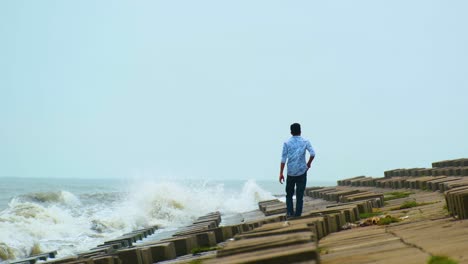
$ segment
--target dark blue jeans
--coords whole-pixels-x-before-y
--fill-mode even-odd
[[[286,195],[287,215],[290,216],[297,216],[295,217],[301,216],[303,207],[303,197],[307,179],[307,172],[300,176],[287,176],[286,185]],[[295,191],[296,193],[296,209],[294,212],[293,203],[293,196]]]

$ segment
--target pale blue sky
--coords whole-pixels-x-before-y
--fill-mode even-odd
[[[6,1],[0,3],[0,176],[27,177],[127,177],[142,175],[176,178],[184,177],[210,179],[277,179],[282,144],[289,136],[289,125],[294,122],[302,123],[304,136],[310,139],[318,154],[308,181],[328,181],[358,175],[382,176],[384,170],[402,167],[429,167],[432,161],[468,156],[467,138],[468,132],[468,34],[467,1],[192,1]]]

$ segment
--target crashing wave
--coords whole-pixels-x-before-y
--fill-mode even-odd
[[[0,241],[4,242],[0,247],[0,258],[23,258],[28,256],[34,248],[46,251],[58,250],[60,256],[65,256],[89,249],[105,241],[136,229],[157,225],[163,228],[175,228],[186,225],[199,216],[214,211],[220,211],[224,214],[245,212],[256,209],[258,201],[272,198],[271,194],[263,190],[253,181],[246,181],[241,189],[226,189],[224,184],[218,184],[202,182],[189,183],[152,181],[137,181],[132,185],[128,185],[128,189],[117,192],[107,192],[80,194],[79,198],[68,191],[48,192],[37,192],[19,196],[11,200],[7,209],[0,212]]]
[[[80,200],[73,194],[67,191],[59,191],[55,192],[41,192],[31,193],[19,196],[13,199],[28,202],[41,203],[45,203],[49,204],[54,203],[66,205],[75,206],[80,204]]]

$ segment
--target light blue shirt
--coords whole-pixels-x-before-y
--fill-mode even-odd
[[[308,170],[305,158],[305,151],[307,150],[311,156],[315,156],[315,152],[311,144],[308,140],[303,138],[300,136],[293,136],[287,141],[283,144],[282,158],[281,162],[285,164],[287,160],[287,176],[299,176],[304,174]]]

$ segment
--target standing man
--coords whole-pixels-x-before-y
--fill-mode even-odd
[[[284,181],[283,171],[287,160],[286,198],[287,212],[287,217],[297,217],[301,216],[303,207],[303,197],[307,179],[307,173],[315,156],[314,150],[308,140],[301,137],[301,128],[299,123],[293,123],[290,127],[292,137],[287,141],[283,145],[282,157],[280,171],[279,181],[282,185]],[[296,209],[294,212],[293,201],[293,196],[296,188]],[[306,150],[309,152],[310,156],[306,164],[305,155]]]

